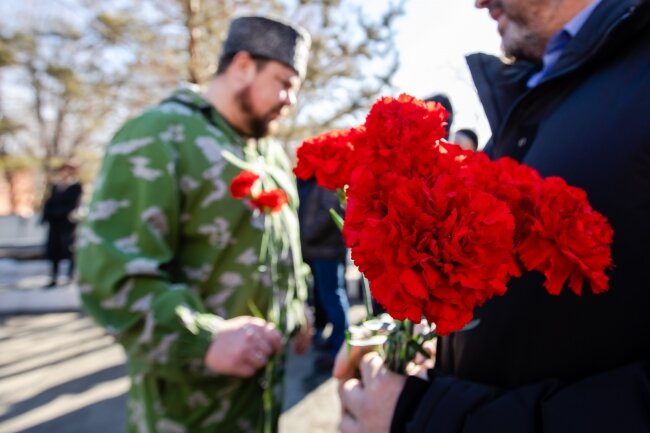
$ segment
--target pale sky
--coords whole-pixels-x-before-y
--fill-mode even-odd
[[[473,52],[500,53],[500,40],[495,23],[489,16],[486,10],[475,9],[473,0],[407,0],[406,14],[396,22],[398,29],[398,43],[401,65],[394,81],[400,92],[405,92],[418,97],[424,97],[437,93],[445,93],[450,97],[454,112],[454,123],[451,130],[469,127],[477,130],[481,145],[489,138],[490,132],[464,60],[465,55]]]

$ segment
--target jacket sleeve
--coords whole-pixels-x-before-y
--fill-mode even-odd
[[[459,379],[439,373],[433,373],[427,388],[411,379],[405,385],[395,411],[391,433],[403,432],[412,433],[484,433],[488,432],[517,433],[633,432],[638,433],[650,431],[650,361],[631,364],[572,383],[563,383],[557,380],[549,380],[514,389],[504,390]]]
[[[200,298],[185,284],[172,283],[170,273],[179,244],[182,197],[175,175],[176,155],[171,145],[160,138],[162,130],[168,123],[158,121],[155,117],[132,121],[119,131],[107,149],[86,220],[79,234],[77,257],[82,300],[85,310],[123,344],[131,360],[143,368],[167,369],[171,374],[189,366],[201,368],[203,357],[222,319],[207,312]]]

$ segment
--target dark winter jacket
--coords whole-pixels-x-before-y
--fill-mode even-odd
[[[520,62],[508,65],[488,55],[473,55],[467,59],[493,132],[487,151],[493,157],[510,156],[538,170],[542,176],[562,176],[569,184],[585,189],[594,208],[607,216],[614,230],[613,259],[609,292],[597,295],[586,293],[578,297],[566,289],[560,296],[550,296],[543,288],[541,275],[530,273],[512,282],[506,295],[489,301],[475,313],[480,322],[478,327],[441,339],[438,346],[437,368],[428,384],[409,378],[393,418],[393,431],[451,433],[507,433],[650,432],[650,0],[603,0],[570,44],[550,74],[536,87],[528,90],[526,83],[536,66]]]
[[[53,186],[50,194],[44,205],[43,210],[42,221],[49,224],[48,236],[46,246],[46,254],[48,258],[52,260],[69,259],[72,255],[72,249],[74,242],[74,236],[77,222],[73,217],[73,213],[79,206],[82,194],[82,187],[80,183],[74,183],[67,186]]]
[[[299,213],[301,244],[303,258],[307,261],[322,259],[333,260],[344,260],[346,253],[346,248],[341,231],[336,225],[330,214],[330,209],[335,209],[341,216],[342,212],[338,198],[335,193],[317,185],[315,179],[300,181],[298,186],[300,197]]]

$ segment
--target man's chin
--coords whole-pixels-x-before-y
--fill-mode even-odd
[[[502,37],[502,50],[505,56],[510,59],[524,60],[536,63],[541,61],[544,52],[545,42],[541,40],[533,34],[518,32],[510,26],[507,26]]]
[[[251,125],[251,137],[256,139],[265,137],[272,134],[276,132],[277,128],[277,122],[274,121],[270,122],[261,122]]]

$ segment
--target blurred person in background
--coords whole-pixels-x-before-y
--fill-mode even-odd
[[[299,181],[300,206],[299,210],[300,232],[303,257],[312,270],[314,299],[316,322],[316,342],[324,347],[324,352],[315,359],[315,369],[322,371],[331,371],[335,357],[345,338],[345,333],[349,325],[348,318],[349,304],[345,281],[345,265],[347,249],[341,231],[330,215],[330,209],[334,210],[340,215],[344,215],[337,194],[318,185],[314,177],[306,181]],[[318,335],[324,330],[318,328],[328,322],[332,325],[330,336],[325,340],[319,341]],[[322,319],[319,325],[319,312]]]
[[[466,129],[460,129],[455,132],[454,137],[453,143],[459,145],[462,149],[467,150],[474,151],[474,152],[478,150],[478,137],[476,133],[471,129],[464,128]]]
[[[77,180],[78,168],[74,162],[66,162],[56,170],[50,191],[43,208],[41,221],[48,224],[48,229],[46,245],[46,256],[51,264],[50,282],[45,287],[50,288],[57,287],[61,261],[67,260],[69,264],[67,271],[68,283],[73,279],[74,271],[74,252],[75,234],[77,226],[77,219],[76,212],[80,204],[83,191],[81,183]]]

